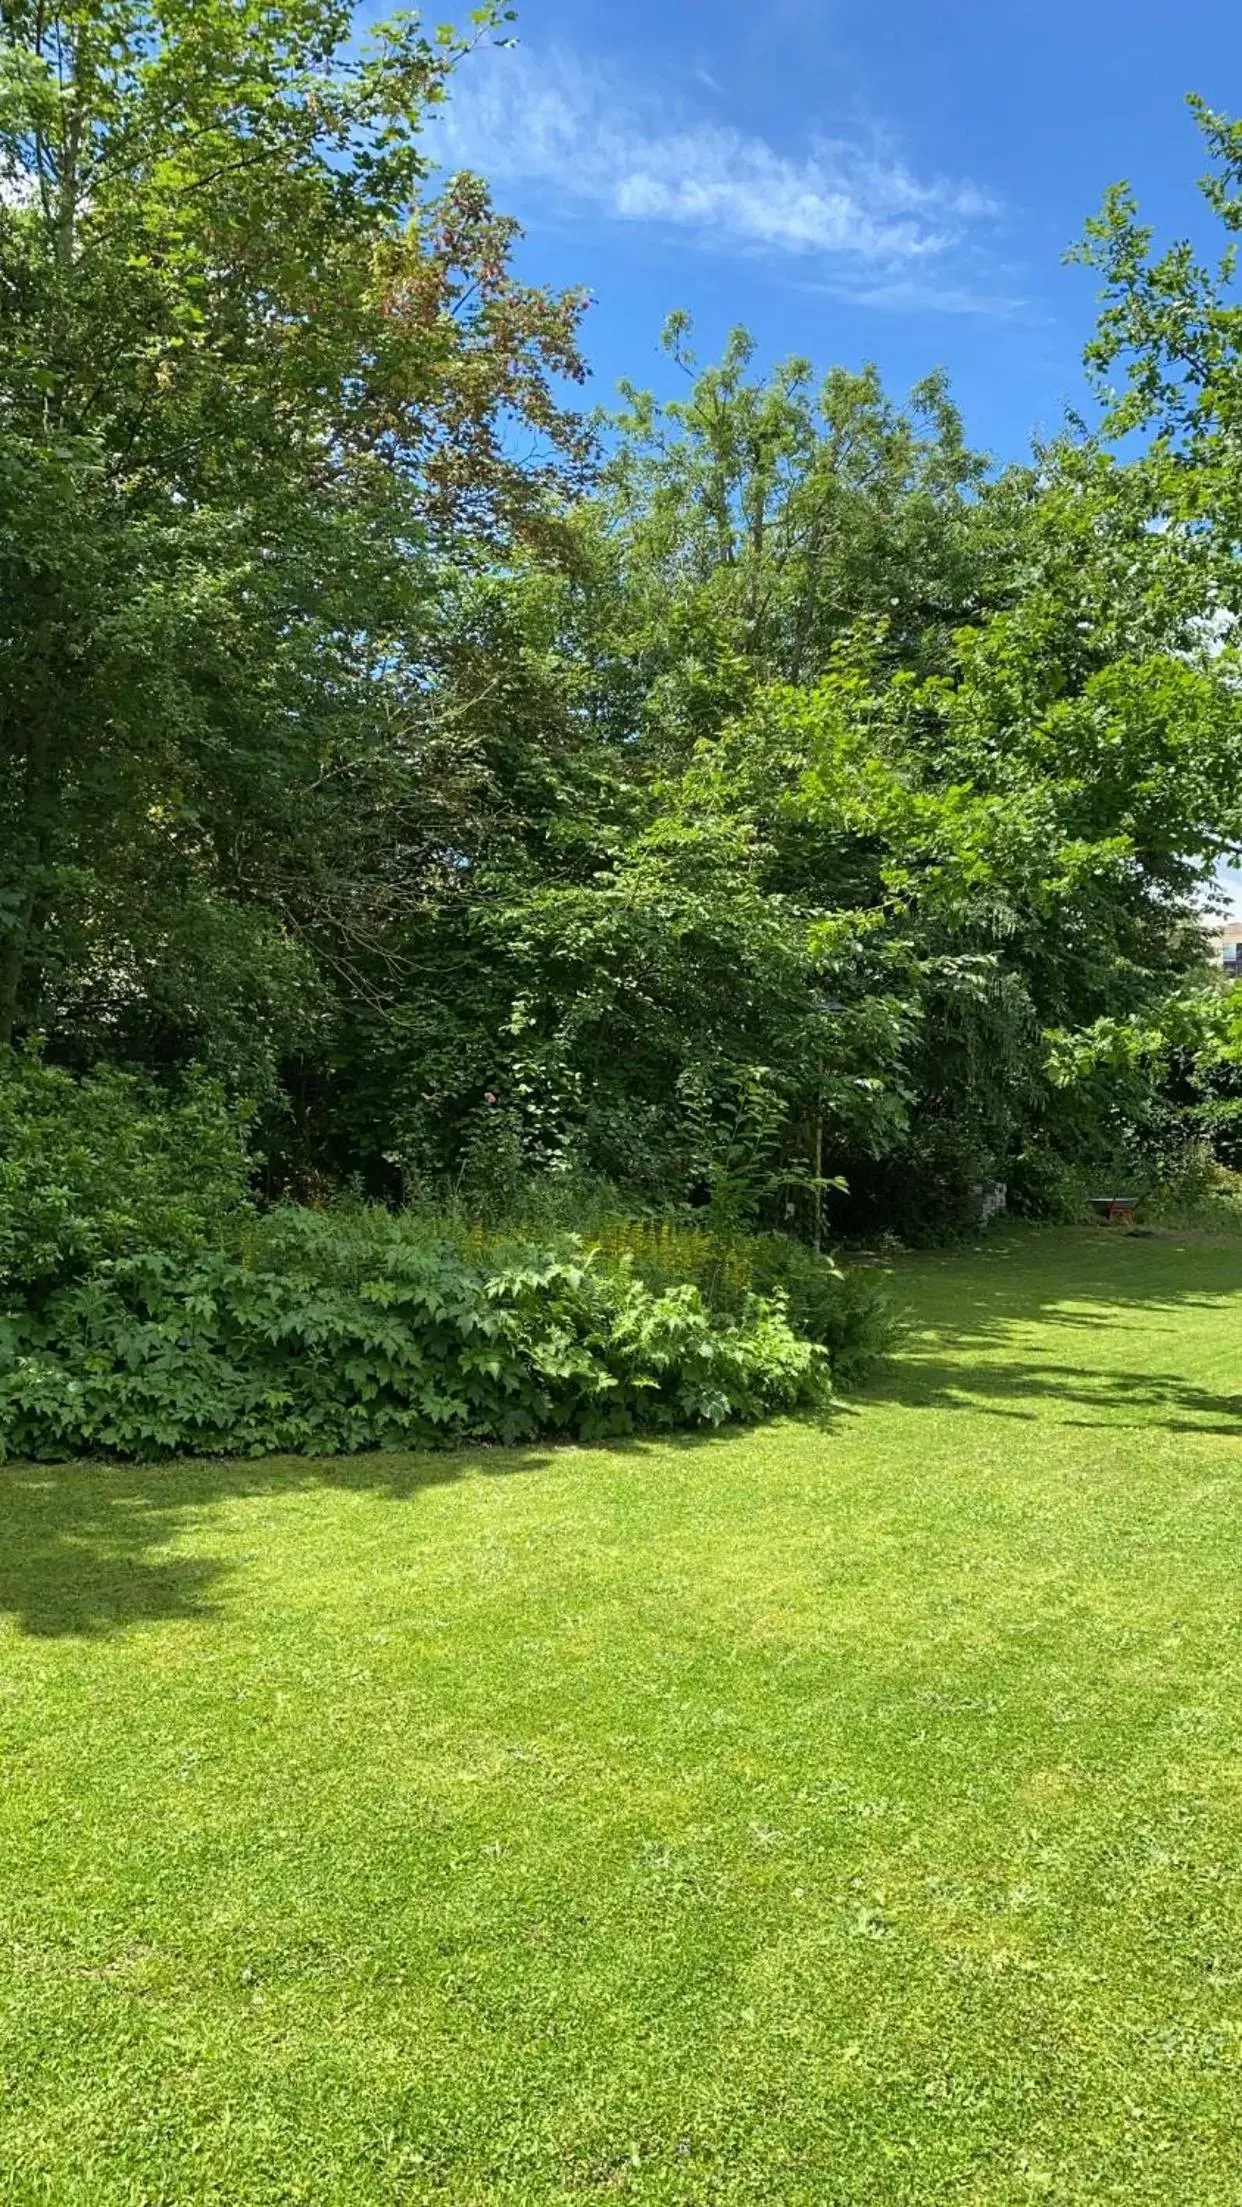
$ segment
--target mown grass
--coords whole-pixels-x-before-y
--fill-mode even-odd
[[[0,2201],[75,2207],[581,2203],[985,2204],[1242,2201],[1242,1243],[1031,1235],[898,1268],[912,1326],[900,1359],[830,1422],[668,1445],[350,1462],[8,1470],[0,1476]]]

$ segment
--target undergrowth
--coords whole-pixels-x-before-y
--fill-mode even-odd
[[[530,1190],[532,1218],[473,1221],[456,1206],[395,1212],[354,1199],[258,1211],[252,1200],[244,1136],[221,1095],[204,1087],[169,1101],[115,1074],[80,1082],[31,1060],[0,1081],[0,1129],[7,1139],[0,1179],[0,1455],[319,1452],[562,1436],[584,1439],[725,1422],[817,1405],[860,1373],[885,1343],[887,1322],[880,1283],[779,1234],[747,1234],[702,1220],[628,1220],[597,1190],[596,1217],[575,1233],[556,1223],[556,1190]]]

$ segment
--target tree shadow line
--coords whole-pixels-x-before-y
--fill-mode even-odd
[[[548,1460],[545,1451],[483,1449],[422,1456],[369,1455],[353,1458],[179,1459],[166,1463],[119,1463],[97,1459],[0,1467],[0,1607],[27,1636],[102,1636],[135,1624],[208,1618],[216,1613],[224,1583],[235,1567],[224,1557],[160,1553],[203,1512],[223,1502],[320,1488],[372,1492],[404,1504],[431,1488],[475,1475],[508,1476],[536,1471]]]
[[[410,1504],[427,1491],[474,1477],[507,1478],[536,1475],[552,1462],[549,1446],[477,1444],[424,1453],[376,1452],[343,1457],[195,1458],[127,1462],[98,1458],[0,1465],[0,1612],[31,1637],[100,1637],[142,1623],[207,1620],[219,1614],[224,1586],[236,1567],[226,1556],[162,1554],[203,1513],[232,1501],[326,1489],[377,1494],[396,1504]],[[715,1431],[653,1434],[578,1446],[642,1451],[654,1446],[694,1449],[712,1445]]]
[[[1046,1422],[1048,1403],[1106,1414],[1082,1418],[1068,1417],[1060,1422],[1137,1428],[1159,1425],[1171,1430],[1242,1435],[1242,1392],[1224,1393],[1195,1385],[1176,1373],[1118,1369],[1104,1372],[1089,1366],[1012,1358],[1003,1361],[911,1353],[871,1380],[857,1404],[880,1400],[912,1408],[981,1413],[1031,1422]]]
[[[1172,1431],[1242,1433],[1242,1390],[1216,1390],[1173,1370],[1055,1360],[1029,1353],[1014,1331],[1029,1326],[1115,1341],[1129,1331],[1149,1333],[1152,1313],[1217,1312],[1242,1297],[1242,1243],[1178,1241],[1174,1271],[1167,1241],[1103,1242],[1093,1236],[1071,1242],[1061,1263],[1051,1263],[1037,1241],[987,1250],[948,1308],[938,1296],[935,1322],[908,1333],[894,1357],[877,1369],[857,1399],[1031,1421],[1046,1419],[1051,1403],[1096,1415],[1063,1419],[1068,1424],[1160,1425]]]

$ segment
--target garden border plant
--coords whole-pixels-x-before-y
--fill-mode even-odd
[[[614,1226],[592,1238],[544,1230],[470,1226],[467,1221],[350,1202],[258,1212],[251,1199],[243,1113],[202,1084],[167,1098],[120,1074],[78,1080],[27,1056],[0,1075],[0,1118],[8,1149],[0,1181],[0,1454],[21,1455],[314,1452],[559,1436],[583,1440],[654,1429],[699,1426],[820,1405],[831,1395],[833,1362],[858,1343],[866,1297],[832,1321],[829,1303],[843,1283],[835,1264],[773,1238],[718,1237],[694,1227]]]

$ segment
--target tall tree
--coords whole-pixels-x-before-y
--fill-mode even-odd
[[[276,1023],[308,932],[338,961],[368,929],[368,869],[354,863],[364,817],[408,835],[413,790],[444,792],[421,652],[435,558],[539,529],[549,494],[581,469],[588,441],[553,386],[582,373],[574,336],[582,301],[520,286],[508,269],[514,230],[469,176],[428,197],[419,129],[471,39],[494,35],[498,11],[478,10],[470,40],[424,37],[408,14],[377,29],[360,51],[346,0],[5,0],[0,16],[0,1046],[65,1000],[110,1019],[179,992],[267,998]],[[448,830],[429,817],[411,846],[433,846]]]
[[[670,674],[652,703],[671,707],[683,668],[718,658],[725,684],[730,654],[761,678],[812,682],[828,665],[835,645],[861,617],[884,618],[893,663],[927,666],[955,627],[979,614],[984,581],[972,511],[987,462],[969,449],[942,375],[925,378],[904,410],[887,398],[874,367],[815,375],[810,362],[795,357],[761,378],[753,372],[754,341],[736,329],[719,363],[702,367],[689,347],[689,320],[675,314],[665,330],[665,347],[686,378],[685,396],[663,403],[627,384],[610,426],[614,441],[604,509],[656,676],[662,655]],[[701,733],[702,714],[688,697],[683,710]],[[710,711],[710,678],[696,702]]]
[[[1176,530],[1196,556],[1201,580],[1200,614],[1218,640],[1227,640],[1242,608],[1242,306],[1237,287],[1237,239],[1242,233],[1242,124],[1192,96],[1191,101],[1211,162],[1200,187],[1225,236],[1217,264],[1205,262],[1186,239],[1156,252],[1153,230],[1142,222],[1134,195],[1124,183],[1112,188],[1072,256],[1099,272],[1103,289],[1098,329],[1085,355],[1104,412],[1104,433],[1115,442],[1141,440],[1142,460],[1134,469],[1146,485],[1152,523]]]

